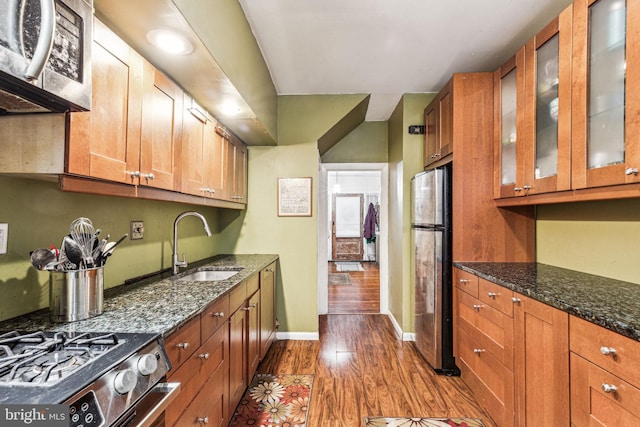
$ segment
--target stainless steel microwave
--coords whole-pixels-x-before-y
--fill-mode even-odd
[[[93,24],[93,6],[83,0],[0,0],[0,114],[78,111],[89,110],[91,106],[91,51]]]

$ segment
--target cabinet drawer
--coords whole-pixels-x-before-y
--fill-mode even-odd
[[[478,277],[472,274],[454,267],[454,285],[459,289],[477,298],[478,296]]]
[[[230,299],[228,294],[219,298],[205,309],[201,314],[201,328],[202,340],[203,342],[218,328],[226,322],[230,315]]]
[[[628,338],[607,329],[571,315],[570,320],[570,350],[588,360],[640,388],[640,372],[638,368],[640,364],[640,342]]]
[[[173,333],[166,339],[165,344],[166,351],[172,366],[172,370],[179,368],[198,348],[201,342],[200,325],[200,318],[197,317],[187,322],[182,328]]]
[[[166,417],[166,425],[179,427],[186,426],[200,427],[203,425],[211,425],[217,427],[227,426],[227,422],[226,418],[224,364],[223,364],[209,377],[201,388],[193,394],[194,398],[185,401],[186,409],[183,405],[184,412],[176,416],[170,412],[172,406],[167,410]],[[201,383],[202,379],[197,378]]]
[[[599,367],[574,353],[571,353],[570,359],[571,367],[571,424],[577,426],[597,425],[616,426],[635,426],[640,425],[640,390],[627,382]],[[605,387],[611,390],[611,386],[616,387],[615,391],[606,392]]]
[[[513,369],[513,319],[492,307],[487,305],[467,294],[461,292],[459,298],[459,328],[474,338],[480,349],[489,353],[507,367]]]
[[[230,296],[230,313],[234,312],[244,304],[247,299],[247,288],[246,281],[244,281],[239,284],[231,291]]]
[[[479,277],[478,290],[478,298],[485,303],[499,310],[503,313],[513,318],[513,292],[506,288],[483,279]]]
[[[481,347],[474,339],[463,330],[460,330],[459,364],[464,382],[470,387],[477,399],[499,426],[514,426],[514,376],[512,371],[507,368],[489,352],[477,352]]]
[[[180,394],[167,410],[166,415],[167,425],[173,425],[188,404],[198,395],[204,393],[201,390],[206,379],[214,372],[218,370],[224,370],[225,365],[225,339],[227,328],[219,328],[178,370],[172,373],[168,378],[169,381],[180,382],[183,387]]]

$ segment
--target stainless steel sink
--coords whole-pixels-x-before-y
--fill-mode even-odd
[[[181,277],[175,280],[180,281],[218,281],[225,280],[237,274],[242,270],[236,269],[234,270],[200,270]]]

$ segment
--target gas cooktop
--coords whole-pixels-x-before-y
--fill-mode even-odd
[[[0,334],[0,403],[41,404],[51,404],[62,403],[150,343],[158,338],[158,334],[132,333],[102,333],[38,332],[26,333],[14,331]]]

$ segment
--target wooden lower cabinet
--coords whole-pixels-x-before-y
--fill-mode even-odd
[[[262,346],[263,342],[272,342],[275,338],[275,262],[266,268],[244,280],[228,293],[209,304],[203,311],[166,338],[165,346],[172,368],[166,379],[181,383],[181,392],[165,413],[165,426],[186,426],[204,424],[219,426],[227,426],[266,351]],[[262,318],[271,320],[263,327]],[[263,339],[263,331],[268,337]]]
[[[260,359],[264,358],[268,350],[275,339],[277,326],[276,317],[276,263],[274,262],[260,272]]]
[[[569,425],[569,317],[567,313],[519,294],[514,293],[515,302],[514,306],[515,334],[514,357],[516,389],[516,425],[531,426]]]
[[[637,368],[640,364],[640,343],[599,326],[573,316],[570,318],[571,414],[571,426],[631,426],[640,425],[640,373]]]
[[[181,426],[205,424],[204,420],[215,426],[228,425],[228,409],[225,404],[227,392],[225,377],[228,360],[227,329],[226,325],[221,327],[176,370],[168,375],[168,380],[180,382],[182,389],[175,401],[170,405],[165,414],[165,419],[168,426]]]
[[[454,327],[455,356],[463,379],[499,426],[518,426],[569,425],[569,339],[568,314],[552,307],[458,269],[454,269],[455,322]]]

